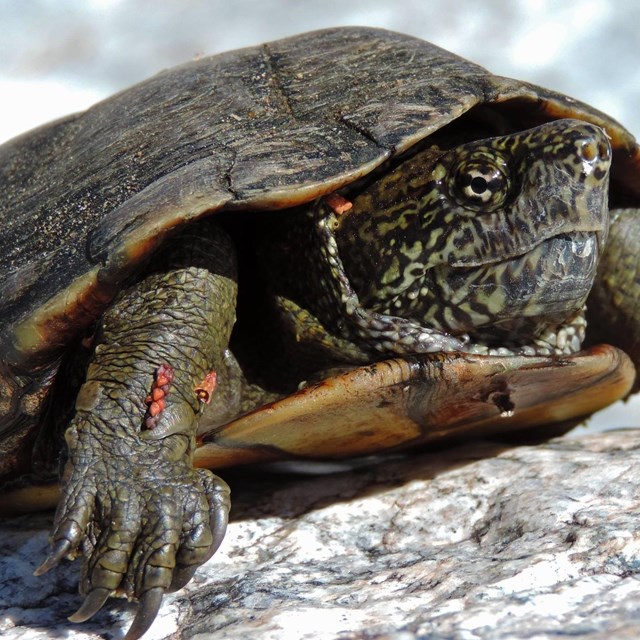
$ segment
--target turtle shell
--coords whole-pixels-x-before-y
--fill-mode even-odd
[[[0,351],[6,364],[29,371],[54,359],[74,334],[91,323],[104,311],[125,278],[177,228],[192,220],[225,210],[274,210],[302,204],[356,180],[471,110],[494,105],[517,129],[563,117],[584,119],[606,129],[614,151],[612,193],[639,199],[640,189],[640,152],[632,136],[614,120],[584,104],[533,85],[492,75],[481,67],[419,39],[387,31],[367,28],[340,28],[309,33],[259,46],[197,60],[161,73],[84,111],[20,136],[0,148],[0,216],[4,230],[0,238]]]

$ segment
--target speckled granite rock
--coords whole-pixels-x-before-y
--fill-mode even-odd
[[[640,430],[628,430],[580,438],[565,437],[534,447],[501,448],[487,443],[467,445],[444,452],[385,461],[350,472],[317,477],[230,477],[235,499],[232,524],[223,547],[186,589],[168,598],[148,638],[255,639],[318,638],[410,640],[416,638],[546,638],[569,635],[582,638],[636,638],[640,636],[640,536],[638,529],[640,470]],[[119,637],[131,618],[132,606],[115,601],[92,622],[77,627],[64,620],[81,602],[75,593],[76,565],[67,565],[40,580],[30,575],[44,554],[49,517],[43,515],[4,522],[0,535],[0,634],[12,640],[56,637],[77,630],[77,637]]]

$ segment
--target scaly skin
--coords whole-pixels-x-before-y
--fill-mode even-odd
[[[612,212],[609,238],[599,266],[597,279],[588,302],[590,341],[602,340],[620,347],[630,356],[636,365],[640,369],[640,296],[640,209],[623,209]],[[636,391],[640,386],[640,380],[636,379]]]
[[[66,433],[69,455],[64,474],[63,495],[56,513],[52,537],[52,552],[36,573],[47,571],[65,556],[85,555],[80,589],[87,599],[71,620],[80,622],[92,616],[112,593],[119,592],[142,603],[126,639],[140,638],[153,621],[165,592],[185,586],[199,565],[209,559],[223,539],[229,508],[229,487],[209,471],[194,469],[192,463],[200,404],[194,390],[208,372],[221,365],[235,318],[235,263],[230,242],[211,225],[199,226],[197,235],[182,234],[173,244],[164,264],[123,293],[103,318],[94,356],[76,402],[76,413]],[[155,371],[162,363],[170,363],[175,375],[165,405],[154,429],[145,429],[146,397],[153,384]]]

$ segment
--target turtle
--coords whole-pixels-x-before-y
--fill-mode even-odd
[[[570,423],[632,392],[640,355],[640,224],[640,149],[631,134],[610,117],[579,101],[528,83],[494,75],[479,66],[418,38],[375,28],[347,27],[317,31],[193,61],[164,71],[91,107],[22,135],[1,146],[0,329],[0,508],[5,515],[56,506],[49,553],[35,573],[42,574],[67,557],[84,556],[80,590],[86,598],[71,620],[86,621],[115,593],[140,602],[126,640],[142,637],[155,618],[165,592],[183,587],[222,542],[230,506],[229,486],[210,469],[294,459],[350,458],[461,438],[542,428],[547,423]]]

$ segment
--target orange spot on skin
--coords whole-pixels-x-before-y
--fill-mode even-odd
[[[163,387],[167,385],[171,384],[174,378],[174,370],[170,365],[166,364],[161,364],[158,368],[156,372],[156,378],[153,387]]]
[[[210,403],[212,395],[217,385],[217,375],[215,371],[212,371],[207,374],[202,382],[196,386],[194,390],[199,401],[206,404]]]
[[[148,408],[148,412],[151,417],[156,417],[161,411],[162,410],[160,404],[157,402],[152,402]]]
[[[160,388],[155,388],[157,389],[153,389],[151,396],[151,397],[153,401],[157,401],[164,397],[165,396],[165,392],[164,390]]]
[[[348,211],[353,207],[353,203],[347,200],[347,199],[336,193],[332,193],[324,197],[326,203],[332,210],[336,215],[340,215]]]
[[[157,418],[166,407],[166,397],[169,393],[169,388],[174,378],[174,368],[167,364],[161,364],[157,369],[155,373],[155,378],[151,388],[150,394],[146,396],[145,402],[148,406],[144,424],[147,429],[153,429],[157,424]]]

